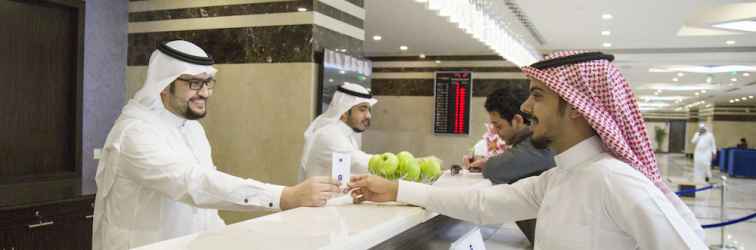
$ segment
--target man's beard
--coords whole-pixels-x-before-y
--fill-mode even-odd
[[[544,135],[538,138],[534,136],[531,137],[531,142],[534,148],[539,149],[547,149],[553,141],[550,137]],[[539,123],[539,119],[534,115],[529,115],[531,130]]]
[[[368,127],[369,129],[370,124],[370,120],[366,120],[365,129],[360,129],[359,127],[352,125],[350,125],[351,129],[356,133],[361,133],[367,130]]]
[[[207,98],[199,97],[194,97],[196,98],[191,98],[186,104],[185,109],[183,113],[184,118],[188,120],[197,120],[201,119],[205,117],[207,113]],[[191,106],[191,102],[199,99],[204,100],[205,104],[205,108],[204,112],[198,113],[192,110],[190,104]]]

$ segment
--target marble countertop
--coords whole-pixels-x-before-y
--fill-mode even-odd
[[[372,247],[438,215],[422,208],[396,202],[352,204],[351,197],[345,195],[330,200],[326,206],[317,208],[298,208],[269,215],[230,225],[215,231],[209,231],[160,242],[138,248],[140,250],[157,250],[161,249],[184,250],[225,249],[229,250],[244,249],[366,249]],[[472,188],[492,185],[489,181],[482,178],[481,174],[467,173],[451,177],[447,171],[433,186]]]

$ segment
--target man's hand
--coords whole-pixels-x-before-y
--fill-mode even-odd
[[[473,172],[483,172],[481,171],[485,168],[488,158],[481,158],[473,162],[469,165],[468,171]]]
[[[366,175],[364,176],[353,176],[350,183],[347,185],[352,192],[351,194],[355,203],[360,203],[364,201],[384,202],[387,201],[397,201],[398,183],[396,182],[387,180],[381,177]]]
[[[312,207],[323,206],[329,198],[340,191],[338,182],[329,177],[312,177],[297,185],[285,188],[282,192],[280,204],[281,209],[284,210],[305,206]]]

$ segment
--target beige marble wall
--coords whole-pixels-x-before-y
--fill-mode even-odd
[[[714,134],[718,148],[727,147],[734,147],[740,142],[740,138],[745,137],[750,147],[752,148],[756,147],[756,122],[750,121],[713,121],[713,126]]]
[[[404,150],[408,151],[417,156],[435,155],[443,160],[443,167],[447,168],[452,164],[461,164],[463,155],[479,140],[484,132],[484,123],[488,121],[488,116],[483,105],[485,101],[485,97],[472,97],[471,102],[471,135],[465,136],[433,135],[432,128],[434,99],[430,96],[377,96],[378,102],[373,108],[373,118],[371,128],[363,134],[363,150],[369,153],[398,152]]]
[[[218,82],[213,94],[208,103],[208,115],[202,121],[213,149],[213,160],[220,170],[233,175],[283,185],[291,185],[296,183],[303,142],[303,132],[313,118],[317,65],[312,63],[282,63],[278,64],[224,64],[214,66],[219,70],[217,76]],[[127,67],[127,91],[129,99],[141,86],[145,77],[146,67]],[[221,212],[221,216],[230,224],[266,213],[251,213]]]

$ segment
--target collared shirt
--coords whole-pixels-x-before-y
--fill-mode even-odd
[[[219,217],[216,209],[247,211],[279,208],[282,186],[267,184],[226,174],[216,170],[211,157],[211,149],[201,124],[196,121],[187,121],[165,110],[151,110],[133,101],[128,104],[110,132],[103,150],[103,156],[99,163],[96,179],[98,191],[96,196],[93,241],[93,249],[127,249],[224,226],[223,220]]]
[[[627,164],[606,153],[600,139],[595,136],[583,141],[555,157],[557,166],[537,176],[527,178],[510,185],[503,184],[481,189],[444,189],[416,183],[400,181],[397,200],[421,206],[454,217],[482,224],[496,224],[537,217],[535,249],[611,249],[615,250],[630,249],[708,249],[693,227],[689,226],[665,195],[644,175]]]
[[[364,174],[368,173],[368,163],[371,155],[360,150],[359,134],[353,131],[353,129],[343,122],[335,122],[324,127],[315,134],[313,144],[310,148],[310,152],[303,152],[304,158],[302,161],[301,166],[304,170],[305,177],[322,176],[331,176],[332,156],[333,152],[345,153],[351,155],[351,174]]]

